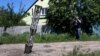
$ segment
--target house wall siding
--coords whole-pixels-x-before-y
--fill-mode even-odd
[[[26,22],[26,24],[31,25],[31,22],[32,22],[32,8],[34,12],[35,5],[39,5],[39,6],[42,6],[43,8],[48,8],[50,6],[48,5],[49,0],[43,0],[43,1],[39,0],[26,12],[30,14],[30,16],[28,16],[22,19]],[[41,18],[40,20],[39,23],[41,23],[41,26],[44,23],[41,21]],[[41,15],[40,18],[42,17],[45,17],[45,15]],[[44,18],[45,19],[45,18]],[[45,21],[46,21],[46,20]]]

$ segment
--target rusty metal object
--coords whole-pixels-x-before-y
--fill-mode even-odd
[[[26,44],[25,43],[25,48],[24,53],[27,53],[28,54],[32,52],[33,43],[33,39],[34,35],[36,32],[38,23],[40,16],[40,12],[42,7],[37,5],[35,5],[35,6],[34,14],[32,9],[32,15],[33,16],[32,21],[30,28],[30,36]]]

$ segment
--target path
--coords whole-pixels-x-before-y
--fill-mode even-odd
[[[80,46],[82,50],[83,49],[86,49],[84,50],[90,49],[91,51],[100,50],[100,41],[86,41],[84,42],[78,41],[74,42],[63,42],[49,43],[35,43],[33,49],[32,53],[28,56],[60,56],[61,56],[62,53],[66,52],[67,53],[71,51],[72,51],[75,46]],[[28,55],[26,55],[22,52],[24,52],[24,45],[26,44],[3,44],[5,45],[0,45],[0,56],[26,56]]]

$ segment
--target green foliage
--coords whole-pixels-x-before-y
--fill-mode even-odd
[[[27,42],[26,36],[27,38],[28,36],[29,35],[25,33],[20,35],[15,36],[9,35],[9,34],[1,36],[0,37],[0,43],[6,44],[17,43],[23,43]]]
[[[70,36],[72,35],[65,33],[67,34],[52,34],[40,35],[36,34],[33,38],[33,41],[36,43],[44,43],[47,42],[45,43],[52,42],[61,42],[72,41],[76,41],[74,36]],[[26,43],[28,38],[29,38],[29,33],[22,33],[24,34],[14,35],[13,36],[8,34],[7,34],[0,36],[0,43],[8,44],[9,43]],[[100,36],[94,35],[92,35],[90,36],[84,33],[84,34],[81,35],[81,37],[80,41],[100,41]]]
[[[18,12],[16,13],[14,10],[13,2],[12,4],[9,4],[8,2],[7,7],[8,8],[2,7],[0,7],[0,26],[4,27],[4,31],[6,31],[7,28],[12,26],[21,25],[26,25],[24,21],[22,21],[22,18],[26,16],[24,13],[25,12],[23,7],[22,6],[21,4],[20,7],[20,8]],[[24,15],[23,16],[23,14],[24,14]]]
[[[80,36],[82,41],[89,41],[100,40],[100,36],[98,35],[92,34],[94,35],[87,35],[86,33],[82,33],[84,34],[80,34],[82,35]]]
[[[100,1],[94,0],[81,0],[81,4],[80,5],[82,6],[78,7],[77,4],[78,6],[77,0],[50,0],[49,3],[49,8],[47,14],[47,16],[46,16],[48,20],[48,25],[52,27],[54,27],[52,28],[56,31],[54,32],[61,32],[59,33],[66,32],[72,32],[72,27],[71,29],[72,25],[71,23],[73,16],[78,15],[82,20],[82,31],[86,33],[92,33],[92,26],[95,24],[100,22],[100,18],[99,20],[100,16],[100,4],[99,3]]]
[[[37,35],[32,39],[36,42],[40,42],[38,43],[45,42],[58,42],[67,41],[71,41],[75,40],[73,37],[68,34],[45,34],[47,35],[43,35],[39,36],[41,35]]]

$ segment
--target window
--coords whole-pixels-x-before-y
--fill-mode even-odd
[[[48,8],[42,8],[41,13],[41,15],[46,15],[47,9]]]
[[[44,15],[44,11],[45,12],[43,7],[42,10],[42,15]]]
[[[47,8],[45,8],[45,15],[47,12]]]
[[[32,9],[32,16],[33,14],[33,7]]]

